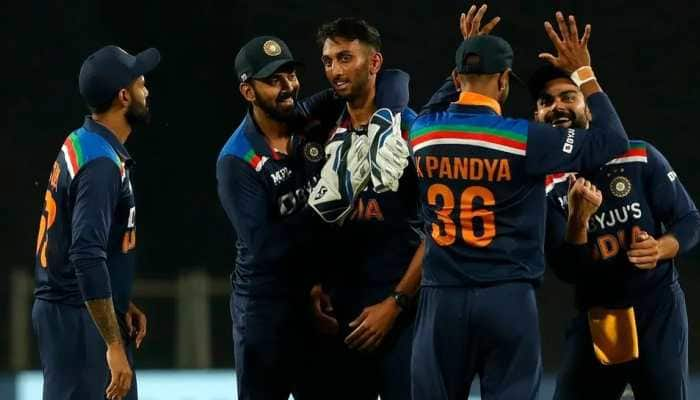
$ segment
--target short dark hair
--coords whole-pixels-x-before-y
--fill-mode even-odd
[[[339,37],[350,41],[357,40],[372,47],[377,51],[381,51],[381,38],[377,29],[370,25],[364,20],[351,17],[343,17],[327,23],[321,26],[318,31],[316,37],[318,45],[322,48],[326,39],[331,39]]]

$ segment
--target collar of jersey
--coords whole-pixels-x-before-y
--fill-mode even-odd
[[[256,153],[262,156],[266,156],[276,160],[281,158],[284,155],[273,150],[265,140],[264,135],[253,118],[252,113],[249,111],[246,116],[244,133]]]
[[[117,153],[123,162],[130,164],[133,162],[130,155],[125,147],[109,129],[103,125],[93,120],[89,114],[85,119],[83,126],[86,130],[97,134],[104,138],[112,147]]]
[[[487,107],[494,111],[496,114],[501,115],[501,107],[499,103],[495,100],[491,98],[481,94],[473,92],[461,92],[458,101],[452,104],[467,106],[476,106]]]

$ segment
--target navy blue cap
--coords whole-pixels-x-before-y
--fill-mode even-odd
[[[79,89],[82,96],[89,106],[98,106],[106,103],[113,99],[120,90],[130,85],[136,78],[149,72],[157,66],[160,60],[160,52],[154,48],[150,48],[134,56],[117,46],[110,45],[101,48],[86,58],[81,67],[79,77]]]
[[[507,41],[497,36],[491,35],[481,35],[466,39],[461,43],[457,50],[455,55],[456,69],[459,74],[495,74],[510,69],[510,74],[519,84],[524,84],[522,80],[512,71],[513,58],[514,56],[512,48]]]
[[[466,74],[493,74],[502,72],[512,67],[513,57],[513,51],[509,43],[500,37],[489,35],[482,35],[464,40],[459,47],[455,56],[456,68],[459,73]],[[471,59],[468,64],[467,60],[470,55],[478,56]]]
[[[290,50],[286,44],[279,38],[272,36],[260,36],[251,40],[240,49],[235,59],[235,67],[238,77],[242,83],[250,79],[260,79],[269,77],[282,67],[289,64],[296,65],[302,64],[294,59]]]

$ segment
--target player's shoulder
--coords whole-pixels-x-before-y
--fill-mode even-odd
[[[523,147],[527,141],[528,129],[528,121],[523,119],[505,118],[496,114],[470,114],[458,112],[452,112],[448,110],[422,114],[417,117],[412,126],[410,136],[411,140],[435,131],[442,131],[458,135],[478,135],[479,138],[512,144]]]
[[[251,122],[246,118],[231,135],[223,147],[217,160],[217,165],[221,165],[233,159],[243,163],[256,171],[260,171],[262,167],[269,157],[258,154],[255,150],[251,142],[246,135],[246,130],[252,128],[247,125]]]
[[[606,163],[608,165],[623,164],[638,163],[647,164],[649,160],[650,155],[654,156],[661,155],[656,148],[646,141],[642,140],[629,140],[629,147],[626,152],[615,157]]]
[[[409,130],[411,128],[417,117],[417,113],[409,107],[404,107],[401,112],[401,129],[405,131]]]
[[[121,174],[123,171],[123,166],[118,154],[111,144],[103,137],[99,134],[88,130],[84,128],[79,128],[68,135],[62,145],[61,150],[66,166],[72,179],[82,168],[85,168],[91,162],[100,159],[106,159],[112,162],[119,170]]]

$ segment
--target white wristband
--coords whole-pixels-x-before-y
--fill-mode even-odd
[[[584,66],[579,68],[572,73],[570,77],[573,82],[580,88],[584,84],[588,82],[596,79],[592,69],[590,66]]]

